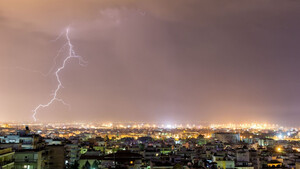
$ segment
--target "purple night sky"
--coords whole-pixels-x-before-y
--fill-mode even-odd
[[[57,95],[71,105],[71,109],[58,102],[45,109],[41,109],[36,117],[42,121],[68,121],[75,120],[169,122],[217,122],[221,123],[260,122],[287,124],[297,124],[300,114],[300,1],[292,0],[253,0],[249,1],[231,0],[227,1],[211,0],[83,0],[70,0],[0,0],[0,109],[1,121],[31,121],[33,109],[39,104],[48,102],[57,83],[53,70],[46,78],[38,72],[47,73],[54,64],[53,60],[65,41],[64,37],[54,42],[54,39],[70,25],[70,37],[76,52],[89,63],[81,67],[76,59],[70,61],[66,67],[60,74],[64,88]],[[59,67],[66,56],[65,52],[57,60],[55,68]]]

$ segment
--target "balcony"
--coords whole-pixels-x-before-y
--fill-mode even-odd
[[[7,165],[11,165],[15,163],[14,162],[13,160],[9,160],[9,161],[0,162],[0,168],[1,168]]]

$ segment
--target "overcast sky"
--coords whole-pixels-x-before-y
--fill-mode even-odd
[[[67,121],[76,120],[168,122],[217,122],[221,123],[260,122],[287,124],[297,124],[300,113],[300,1],[292,0],[253,0],[249,1],[233,0],[223,1],[215,0],[118,0],[25,0],[0,0],[0,111],[1,121],[23,120],[30,121],[33,109],[39,104],[45,104],[52,98],[51,94],[56,87],[57,83],[54,73],[67,55],[63,52],[57,59],[55,65],[53,60],[66,40],[64,36],[54,41],[69,25],[70,37],[76,51],[80,55],[88,62],[87,66],[81,67],[76,59],[71,60],[60,74],[64,88],[59,91],[59,97],[71,105],[71,110],[57,101],[48,108],[38,110],[37,118],[41,121]],[[47,73],[54,65],[54,69],[45,77],[40,73]]]

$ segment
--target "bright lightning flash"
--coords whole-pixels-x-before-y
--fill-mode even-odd
[[[86,63],[82,58],[81,56],[76,55],[75,50],[74,52],[73,46],[70,39],[69,34],[69,29],[68,27],[65,31],[66,40],[67,40],[66,44],[63,46],[68,46],[68,56],[63,60],[62,64],[55,72],[56,79],[58,83],[56,88],[52,94],[53,97],[51,99],[48,103],[44,104],[40,104],[32,111],[34,112],[32,116],[35,122],[36,120],[37,122],[36,115],[39,109],[48,107],[49,106],[55,101],[57,101],[69,106],[67,103],[66,103],[61,99],[57,97],[57,95],[60,89],[63,88],[63,87],[59,74],[65,67],[68,61],[71,59],[75,58],[79,60],[79,64],[84,66],[85,62]],[[61,36],[60,34],[59,38]]]

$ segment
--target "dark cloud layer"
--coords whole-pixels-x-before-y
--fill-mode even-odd
[[[291,0],[283,1],[272,0],[260,1],[235,1],[163,0],[139,1],[135,0],[109,1],[90,0],[86,1],[57,0],[47,1],[33,0],[25,1],[9,0],[0,0],[0,75],[1,79],[0,90],[0,111],[2,120],[31,120],[32,109],[38,104],[47,102],[56,83],[53,73],[44,78],[38,71],[47,73],[53,64],[53,59],[64,40],[53,41],[67,26],[71,26],[71,38],[77,52],[89,62],[87,67],[80,67],[74,59],[61,74],[64,87],[58,95],[72,105],[71,111],[58,102],[49,108],[41,110],[38,115],[39,120],[74,120],[174,122],[274,122],[284,124],[298,124],[295,119],[299,118],[300,82],[299,69],[300,55],[300,2]]]

